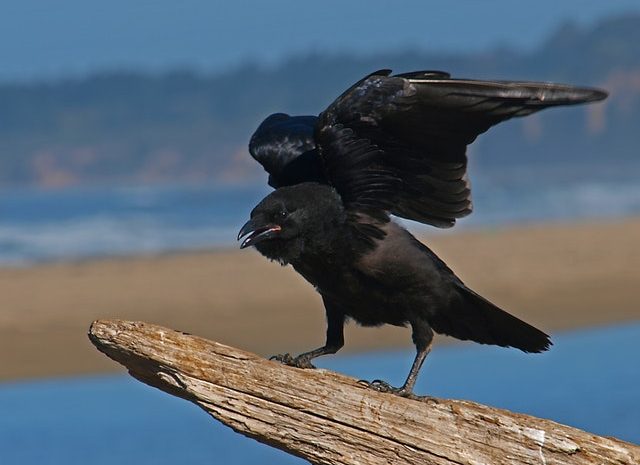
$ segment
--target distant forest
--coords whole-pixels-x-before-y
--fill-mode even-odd
[[[408,50],[396,53],[365,56],[315,54],[297,57],[271,68],[247,65],[222,74],[205,75],[185,69],[161,75],[120,72],[98,74],[84,79],[42,83],[0,85],[0,186],[63,186],[79,184],[125,184],[163,182],[246,183],[263,174],[247,153],[248,138],[262,118],[272,112],[281,111],[294,114],[317,114],[348,86],[367,73],[382,68],[391,68],[398,72],[425,69],[447,70],[455,77],[498,79],[544,80],[603,87],[612,94],[605,104],[545,112],[498,127],[478,139],[470,153],[471,161],[485,170],[502,166],[525,166],[544,163],[555,167],[574,167],[584,164],[609,164],[637,160],[640,141],[640,15],[628,15],[604,21],[586,30],[567,23],[534,52],[520,53],[504,48],[480,54],[439,54]]]

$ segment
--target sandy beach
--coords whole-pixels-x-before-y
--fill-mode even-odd
[[[96,318],[118,318],[148,321],[207,337],[265,355],[287,351],[296,352],[321,345],[324,335],[324,316],[321,302],[315,291],[290,268],[283,268],[262,258],[253,250],[221,250],[67,263],[44,264],[27,269],[0,269],[0,380],[112,372],[121,369],[94,349],[85,335],[89,325]],[[522,226],[504,229],[451,232],[420,237],[445,260],[468,285],[503,308],[550,333],[576,328],[638,320],[640,315],[637,293],[640,282],[640,218],[610,223],[584,223],[565,225]],[[358,351],[376,348],[411,347],[409,330],[401,328],[360,328],[351,323],[347,328],[345,351]]]

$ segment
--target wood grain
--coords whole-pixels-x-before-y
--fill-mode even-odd
[[[327,370],[304,370],[281,365],[244,351],[205,339],[147,323],[116,320],[97,320],[90,327],[89,337],[98,349],[127,368],[131,375],[143,382],[195,403],[215,418],[242,434],[318,464],[399,464],[475,465],[484,464],[579,465],[639,465],[640,447],[612,438],[601,437],[550,421],[465,401],[428,398],[417,400],[372,391],[353,379]]]

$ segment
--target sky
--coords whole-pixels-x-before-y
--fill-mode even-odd
[[[293,55],[315,52],[352,52],[366,54],[404,49],[459,52],[482,50],[500,45],[516,49],[533,49],[566,20],[586,26],[603,17],[640,10],[640,0],[538,0],[534,2],[507,0],[458,0],[450,2],[423,0],[324,0],[320,2],[305,2],[301,0],[179,0],[55,0],[0,0],[0,81],[45,80],[76,76],[108,70],[127,69],[146,71],[163,71],[178,68],[192,68],[208,72],[217,72],[248,62],[275,64]]]

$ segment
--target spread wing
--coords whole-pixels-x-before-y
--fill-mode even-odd
[[[569,105],[601,100],[607,95],[604,91],[548,83],[464,80],[450,79],[448,74],[440,72],[418,72],[391,76],[387,69],[365,77],[336,99],[320,116],[316,126],[315,140],[326,167],[327,178],[345,198],[359,208],[364,201],[367,209],[375,208],[409,219],[442,227],[454,226],[456,219],[470,214],[472,208],[470,187],[467,178],[466,147],[493,125],[513,117],[524,116],[551,106]],[[366,142],[370,147],[365,153],[362,147]]]
[[[355,216],[359,212],[382,220],[391,214],[440,227],[452,227],[457,219],[470,213],[472,208],[470,187],[467,178],[466,147],[480,134],[502,121],[515,117],[524,116],[549,107],[584,103],[604,99],[607,94],[600,90],[548,83],[451,79],[446,72],[424,71],[392,76],[390,70],[381,70],[368,75],[347,90],[316,118],[312,116],[291,117],[281,114],[272,115],[263,122],[251,139],[250,152],[270,174],[270,184],[275,187],[308,181],[325,182],[334,186]]]

